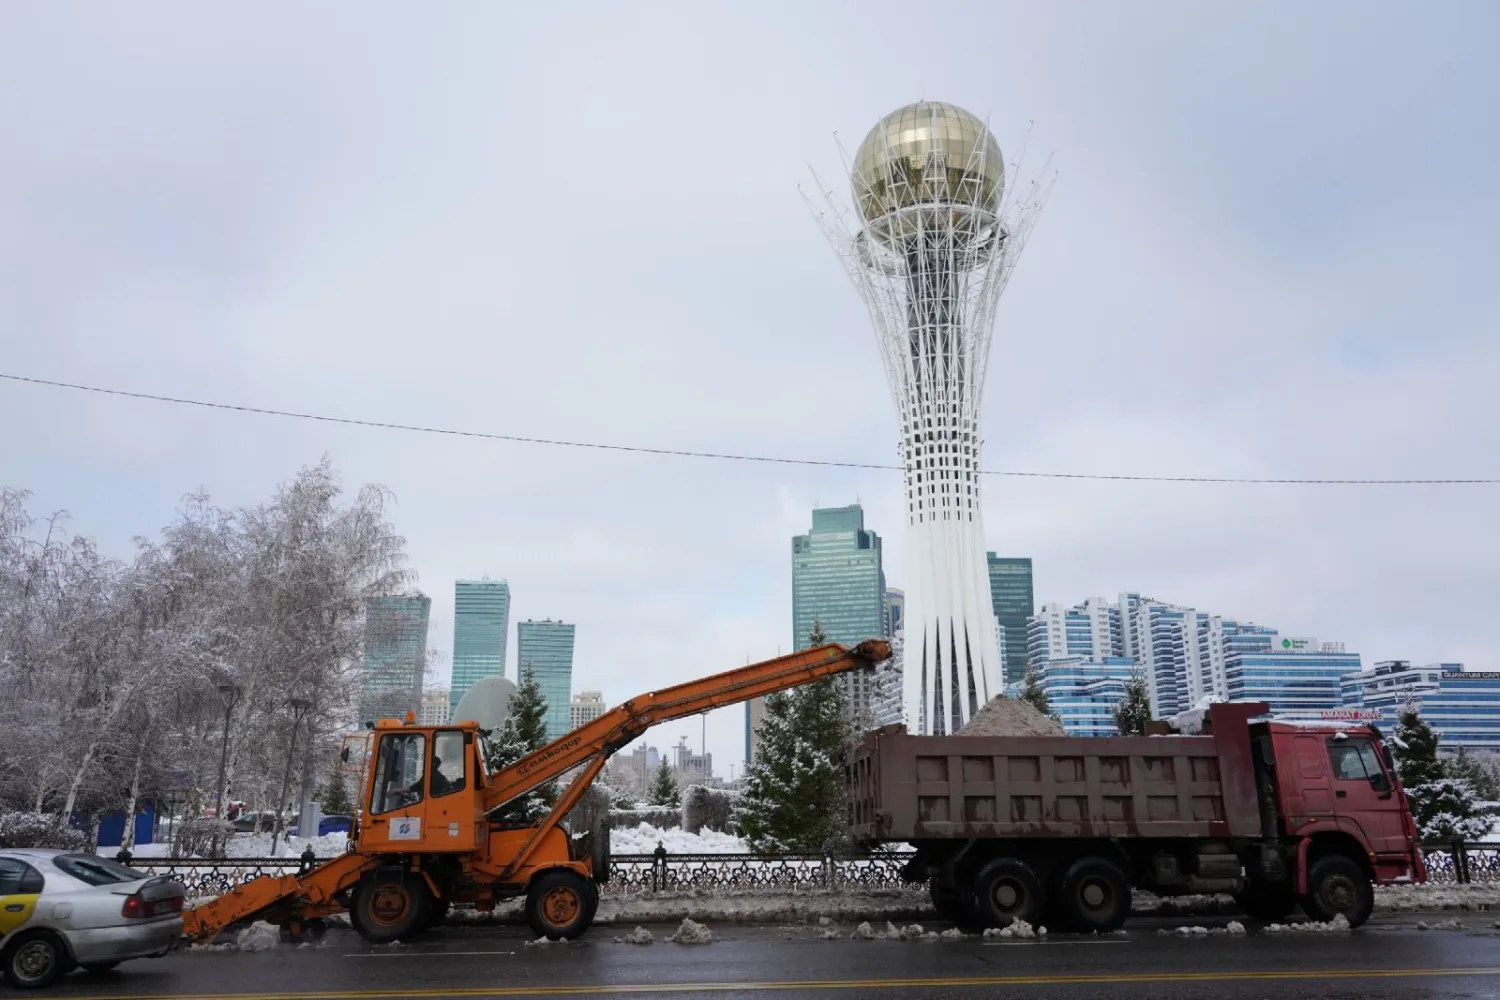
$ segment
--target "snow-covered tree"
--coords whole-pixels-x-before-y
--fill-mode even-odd
[[[522,681],[510,701],[508,715],[500,731],[489,735],[487,767],[493,773],[511,765],[547,744],[546,727],[547,702],[531,669],[527,666],[522,675]],[[557,796],[556,783],[548,783],[507,803],[491,814],[492,818],[511,823],[533,823],[548,814]]]
[[[1422,840],[1426,842],[1448,841],[1456,837],[1468,840],[1476,839],[1489,829],[1489,819],[1477,813],[1474,789],[1464,780],[1453,775],[1449,764],[1438,757],[1439,737],[1423,719],[1415,705],[1410,703],[1400,713],[1392,742],[1394,759]]]
[[[649,800],[653,805],[678,807],[681,803],[680,791],[667,761],[663,758],[656,773],[649,795]]]
[[[849,736],[848,715],[842,687],[829,677],[768,697],[755,756],[749,765],[739,820],[740,831],[754,851],[764,853],[821,851],[839,846],[845,839],[845,796],[844,765]],[[827,641],[816,618],[806,646],[815,646]]]
[[[1146,725],[1152,718],[1149,689],[1144,673],[1134,669],[1126,681],[1123,696],[1115,705],[1112,711],[1113,718],[1118,732],[1121,736],[1145,735]],[[1045,692],[1041,693],[1045,701]]]
[[[1033,706],[1038,712],[1060,722],[1060,717],[1051,710],[1047,693],[1038,681],[1035,672],[1028,667],[1025,674],[1020,698]]]
[[[1493,761],[1482,760],[1479,755],[1468,752],[1467,748],[1460,747],[1455,755],[1444,762],[1448,773],[1454,778],[1464,781],[1469,785],[1477,798],[1491,802],[1500,801],[1500,774]]]

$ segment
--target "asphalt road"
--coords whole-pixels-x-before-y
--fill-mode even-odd
[[[1217,937],[1185,939],[1158,935],[1157,929],[1191,923],[1221,927],[1225,920],[1134,921],[1125,936],[1097,939],[1057,936],[1038,942],[820,940],[821,927],[718,927],[712,944],[691,947],[663,942],[670,927],[652,927],[657,943],[642,947],[613,940],[631,928],[596,926],[579,943],[531,946],[521,928],[443,928],[415,945],[371,948],[347,931],[332,931],[316,946],[280,946],[264,952],[188,951],[159,960],[128,963],[108,975],[73,974],[48,993],[48,997],[193,998],[372,1000],[504,997],[712,996],[718,998],[914,998],[1041,997],[1074,1000],[1210,998],[1356,999],[1500,998],[1500,934],[1493,914],[1461,914],[1465,931],[1418,931],[1414,923],[1454,914],[1380,920],[1353,934],[1277,936]]]

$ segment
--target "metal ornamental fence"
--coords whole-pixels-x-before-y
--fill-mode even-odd
[[[609,881],[601,888],[605,896],[622,896],[647,892],[703,890],[729,892],[777,890],[788,892],[844,888],[883,889],[902,887],[901,870],[911,853],[904,851],[885,851],[857,856],[802,854],[672,854],[660,849],[653,854],[613,856]],[[246,859],[140,859],[134,865],[153,874],[169,874],[184,884],[190,897],[216,896],[259,876],[294,874],[318,861],[306,855],[301,857]],[[1500,884],[1500,843],[1465,843],[1424,846],[1429,882],[1448,884]]]

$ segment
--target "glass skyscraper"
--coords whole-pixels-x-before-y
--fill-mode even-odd
[[[571,730],[571,675],[574,655],[575,625],[549,619],[542,621],[526,621],[518,623],[518,675],[523,682],[528,670],[533,671],[547,705],[546,725],[549,739],[556,739]]]
[[[408,711],[417,712],[421,710],[431,599],[421,594],[367,598],[365,605],[365,628],[359,704],[359,721],[373,721],[383,718],[403,718]]]
[[[511,595],[507,581],[475,580],[460,580],[455,583],[455,605],[450,712],[456,710],[458,703],[477,681],[489,677],[503,677]]]
[[[1458,749],[1500,751],[1500,672],[1466,671],[1462,663],[1440,663],[1417,667],[1407,660],[1377,662],[1371,670],[1346,676],[1344,683],[1344,700],[1346,708],[1378,711],[1381,726],[1393,726],[1406,704],[1413,704],[1441,739],[1440,750],[1451,752]]]
[[[880,537],[864,527],[863,510],[858,504],[845,507],[813,510],[810,533],[792,538],[793,649],[804,649],[816,618],[828,640],[848,645],[887,635],[888,614]],[[852,718],[868,722],[873,683],[868,671],[850,671],[841,677]]]
[[[1004,685],[1008,688],[1023,682],[1028,658],[1027,622],[1035,613],[1032,559],[1001,556],[989,551],[986,556],[992,606],[996,622],[1004,631]]]

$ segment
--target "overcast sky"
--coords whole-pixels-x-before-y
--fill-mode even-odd
[[[1030,130],[1027,177],[1053,154],[1058,183],[1000,307],[984,407],[985,468],[1024,471],[1289,477],[1500,477],[1499,255],[1500,13],[1492,3],[736,3],[46,3],[0,5],[0,371],[139,391],[414,424],[625,444],[873,462],[894,461],[897,425],[866,313],[798,194],[813,167],[845,197],[836,137],[851,151],[880,115],[920,98],[950,101],[988,118],[1009,158]],[[511,581],[514,619],[550,617],[578,623],[574,689],[601,688],[609,702],[791,648],[789,537],[808,528],[811,507],[860,501],[885,543],[888,582],[903,584],[904,548],[897,474],[613,454],[345,427],[109,398],[0,381],[0,482],[33,490],[35,510],[68,509],[75,527],[118,555],[169,521],[183,494],[201,485],[223,504],[252,503],[326,453],[350,486],[379,481],[397,494],[394,518],[433,605],[432,642],[450,647],[453,579],[486,574]],[[983,502],[989,548],[1034,558],[1039,603],[1136,591],[1330,640],[1376,659],[1453,660],[1499,670],[1500,486],[1238,486],[989,478]],[[742,711],[713,716],[709,744],[721,771],[742,756]],[[663,726],[652,742],[699,741],[698,721]]]

